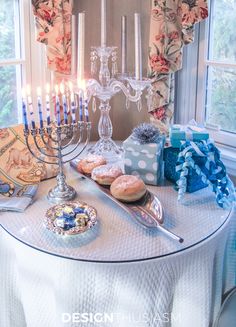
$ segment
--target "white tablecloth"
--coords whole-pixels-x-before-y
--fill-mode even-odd
[[[158,194],[165,208],[165,226],[184,237],[185,242],[182,246],[167,238],[159,232],[154,233],[144,230],[132,221],[128,215],[117,208],[88,184],[83,184],[72,171],[69,176],[70,183],[76,186],[81,199],[87,201],[98,209],[100,223],[85,236],[64,242],[43,229],[41,216],[49,206],[43,196],[53,181],[47,181],[40,186],[37,202],[23,214],[5,213],[0,215],[0,254],[0,327],[58,327],[71,326],[154,327],[158,326],[179,327],[210,327],[220,307],[221,295],[235,284],[236,258],[235,252],[236,226],[232,213],[230,219],[227,212],[218,208],[211,194],[206,190],[187,196],[184,204],[177,204],[175,191],[170,187],[150,188]],[[90,320],[86,323],[78,320]]]

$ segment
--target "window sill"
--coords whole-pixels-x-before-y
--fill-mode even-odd
[[[229,147],[219,144],[216,143],[216,144],[219,149],[221,153],[221,158],[225,165],[227,169],[227,173],[232,176],[235,177],[236,177],[236,149],[233,149]]]

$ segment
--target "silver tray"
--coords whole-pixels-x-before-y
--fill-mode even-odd
[[[85,203],[77,201],[72,201],[74,202],[69,202],[61,204],[55,205],[49,209],[47,211],[43,221],[45,227],[56,234],[63,236],[70,236],[80,234],[85,232],[91,228],[96,224],[97,220],[97,214],[96,209],[92,207]],[[84,223],[79,225],[68,227],[66,229],[61,226],[60,227],[57,223],[60,218],[61,220],[66,219],[60,217],[64,211],[70,209],[72,211],[78,209],[84,210],[85,214],[83,213],[78,213],[79,216],[81,214],[86,215],[86,223],[84,219],[84,222]],[[75,224],[74,220],[77,218],[75,213],[70,220]],[[83,220],[79,221],[83,222]]]
[[[164,211],[161,203],[157,196],[151,192],[147,190],[146,194],[138,201],[130,203],[121,202],[113,197],[110,192],[110,188],[106,186],[101,185],[96,182],[89,176],[85,174],[78,172],[77,168],[79,160],[80,159],[76,159],[69,164],[84,178],[92,182],[97,187],[108,197],[115,203],[122,208],[128,213],[139,223],[146,228],[157,228],[167,235],[173,239],[179,241],[177,242],[183,243],[184,239],[181,237],[168,230],[162,226],[164,222]]]

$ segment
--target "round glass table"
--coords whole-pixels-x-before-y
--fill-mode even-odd
[[[86,233],[66,238],[58,236],[45,229],[43,225],[43,218],[50,205],[46,199],[46,193],[56,181],[50,180],[41,183],[34,203],[23,213],[4,212],[0,214],[0,291],[1,296],[4,300],[0,308],[0,325],[6,327],[63,327],[67,326],[140,327],[209,327],[214,321],[220,308],[222,295],[235,284],[236,255],[234,247],[236,235],[236,229],[232,212],[218,208],[214,195],[207,189],[190,194],[186,194],[183,203],[177,203],[177,193],[171,185],[148,188],[160,198],[164,211],[164,227],[185,239],[183,244],[169,238],[158,229],[154,230],[145,229],[121,208],[103,194],[92,182],[80,178],[76,171],[67,166],[67,180],[77,191],[78,195],[77,199],[88,203],[96,208],[98,213],[98,224]],[[96,316],[100,322],[95,321]]]
[[[43,224],[43,218],[50,205],[46,198],[47,190],[56,182],[51,179],[40,184],[38,192],[34,202],[24,213],[3,213],[0,218],[0,223],[5,230],[18,240],[38,250],[54,255],[77,260],[95,262],[128,262],[148,260],[173,254],[191,247],[207,239],[219,229],[226,221],[231,211],[223,210],[217,206],[213,193],[206,189],[190,194],[186,194],[183,203],[177,203],[177,194],[172,185],[157,187],[149,187],[149,190],[158,196],[164,208],[164,226],[171,231],[184,238],[184,243],[180,244],[169,238],[157,229],[146,229],[141,226],[128,214],[110,199],[105,196],[93,183],[88,180],[81,179],[79,174],[71,168],[67,166],[67,182],[74,187],[78,194],[77,199],[86,202],[96,208],[98,213],[98,224],[90,230],[83,234],[64,238],[46,230]]]

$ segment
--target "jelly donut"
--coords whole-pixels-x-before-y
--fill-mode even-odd
[[[104,165],[94,168],[91,175],[92,179],[96,181],[98,183],[102,185],[111,185],[114,180],[120,176],[123,175],[122,169],[118,166],[117,165],[107,164],[108,165]]]
[[[99,166],[104,165],[106,164],[106,160],[104,157],[96,155],[88,155],[88,156],[80,160],[77,166],[78,171],[81,173],[88,174],[90,175],[93,169]]]
[[[112,196],[119,200],[126,202],[133,202],[138,200],[142,198],[146,192],[146,186],[142,180],[136,176],[130,175],[125,175],[118,177],[111,185],[110,191],[111,191]]]

